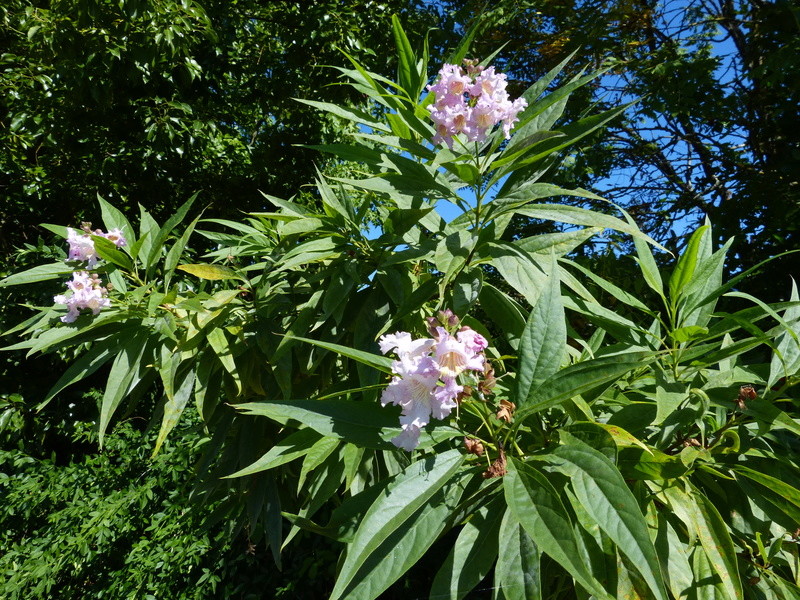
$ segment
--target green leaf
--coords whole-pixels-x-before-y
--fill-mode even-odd
[[[611,229],[628,234],[661,249],[665,249],[653,239],[641,232],[638,228],[615,217],[594,211],[567,205],[542,204],[528,205],[515,210],[516,214],[532,218],[590,227],[598,227]]]
[[[135,232],[129,221],[122,212],[117,209],[99,195],[97,193],[97,199],[101,209],[101,216],[107,232],[116,228],[120,229],[128,244],[134,243]]]
[[[601,233],[603,229],[596,227],[588,227],[572,231],[548,234],[540,234],[514,241],[514,245],[526,252],[530,254],[537,254],[547,256],[553,251],[558,258],[571,252],[589,239]]]
[[[233,269],[221,265],[213,264],[183,264],[176,266],[177,269],[188,273],[202,279],[211,280],[243,279]]]
[[[266,416],[285,425],[290,421],[296,421],[304,424],[325,436],[338,438],[367,448],[390,449],[395,448],[388,440],[400,433],[396,409],[382,407],[377,403],[362,401],[336,400],[292,400],[280,401],[276,400],[267,402],[254,402],[235,406],[245,414]],[[428,447],[443,440],[460,435],[457,430],[434,423],[423,430],[420,439],[420,448]]]
[[[392,14],[392,28],[398,56],[398,81],[401,87],[407,94],[410,99],[416,100],[420,93],[420,85],[418,79],[416,67],[416,56],[397,16]]]
[[[679,258],[678,262],[669,280],[669,288],[671,301],[676,305],[680,297],[681,293],[694,274],[697,263],[699,249],[704,236],[710,228],[706,224],[697,229],[691,236],[683,253]]]
[[[57,394],[70,385],[88,377],[112,358],[117,356],[119,349],[119,340],[125,338],[127,332],[121,329],[109,338],[95,343],[91,349],[84,354],[68,368],[48,392],[43,401],[37,407],[37,411],[45,407]]]
[[[298,482],[297,489],[299,494],[306,480],[307,476],[325,462],[341,445],[341,440],[335,438],[323,437],[317,440],[305,456]],[[342,465],[347,472],[347,465],[344,456],[342,456]],[[349,447],[356,448],[351,443]],[[352,475],[348,478],[352,479]]]
[[[592,359],[573,364],[552,375],[539,386],[530,390],[528,402],[515,415],[517,421],[521,421],[529,415],[557,405],[573,397],[615,380],[632,370],[646,366],[657,358],[654,352],[630,352]]]
[[[733,238],[730,238],[723,247],[716,252],[707,256],[701,256],[692,278],[687,284],[683,294],[685,299],[679,320],[683,325],[693,325],[704,326],[708,324],[715,309],[718,296],[713,292],[717,290],[720,296],[723,292],[722,283],[725,258],[728,251],[733,242]],[[710,245],[710,238],[707,243]]]
[[[128,395],[135,385],[139,383],[143,375],[143,370],[147,368],[143,364],[143,358],[148,340],[148,332],[140,329],[130,337],[120,341],[122,345],[117,356],[112,365],[105,387],[105,391],[101,403],[99,430],[99,442],[102,448],[104,436],[113,415],[123,398]]]
[[[643,311],[652,315],[652,311],[642,302],[632,295],[612,283],[597,275],[590,270],[575,262],[563,258],[561,262],[577,269],[616,299],[625,304]],[[640,242],[646,247],[646,243]]]
[[[657,531],[654,543],[655,548],[661,563],[663,573],[667,584],[674,597],[678,600],[687,599],[693,586],[692,571],[685,548],[686,544],[680,539],[668,519],[668,515],[659,510],[656,514],[657,524]]]
[[[628,109],[632,103],[613,108],[602,113],[582,118],[559,129],[560,136],[544,140],[526,147],[520,152],[503,159],[513,158],[512,162],[496,170],[494,176],[486,186],[490,187],[499,182],[510,174],[500,193],[505,193],[505,188],[515,186],[519,181],[519,177],[526,177],[527,175],[525,167],[535,166],[551,159],[556,152],[568,147],[592,132],[602,127]],[[492,167],[496,166],[496,162]]]
[[[69,274],[70,276],[76,269],[61,262],[50,264],[42,265],[8,276],[0,281],[0,287],[5,287],[15,285],[22,285],[59,278]]]
[[[526,252],[511,243],[504,242],[490,243],[488,249],[491,256],[491,264],[498,270],[505,281],[529,302],[533,307],[537,303],[539,295],[547,280],[547,274],[539,262]]]
[[[374,600],[421,558],[445,529],[458,507],[458,503],[464,490],[464,477],[456,475],[439,490],[400,527],[395,530],[384,542],[369,555],[343,596],[349,600]]]
[[[181,383],[178,388],[172,396],[167,398],[167,401],[164,406],[162,422],[152,455],[154,457],[157,455],[167,436],[176,425],[185,407],[193,392],[195,380],[195,373],[193,369],[189,369],[185,374]]]
[[[464,598],[489,572],[498,554],[498,535],[506,507],[502,496],[497,496],[490,502],[476,510],[462,528],[454,545],[434,579],[430,594],[430,598],[457,600]]]
[[[604,455],[566,432],[559,434],[564,445],[559,446],[552,452],[550,461],[556,469],[568,476],[576,497],[581,506],[636,567],[654,595],[659,600],[668,600],[667,594],[656,553],[650,538],[647,524],[636,500],[616,466]]]
[[[201,216],[199,214],[190,224],[178,240],[173,245],[168,252],[164,264],[163,274],[165,283],[165,288],[169,288],[169,283],[190,238]],[[207,278],[197,274],[198,277]]]
[[[508,472],[503,479],[506,501],[513,516],[524,528],[538,548],[556,561],[588,592],[599,598],[611,599],[610,595],[589,571],[586,564],[582,559],[572,521],[553,486],[543,474],[529,465],[510,458],[508,462]]]
[[[113,242],[104,237],[95,235],[90,235],[96,251],[99,257],[106,261],[114,264],[124,269],[129,270],[133,270],[133,264],[131,260],[125,253],[121,252]]]
[[[732,467],[735,472],[752,480],[779,496],[795,507],[790,516],[795,517],[799,514],[798,509],[800,509],[800,490],[791,485],[771,476],[748,468],[740,465],[736,465]]]
[[[280,466],[307,454],[322,437],[319,433],[312,428],[305,428],[294,432],[278,442],[266,453],[254,463],[232,474],[226,476],[223,478],[237,478],[268,470]]]
[[[540,552],[534,542],[514,516],[510,508],[506,508],[500,527],[498,538],[498,555],[495,570],[493,600],[542,600],[540,562]]]
[[[164,244],[167,238],[173,233],[175,229],[184,219],[191,207],[198,194],[196,193],[187,200],[184,204],[180,206],[158,231],[156,234],[151,234],[146,242],[142,247],[140,253],[146,255],[145,265],[146,271],[145,278],[149,279],[152,273],[152,270],[160,258]],[[140,225],[143,229],[146,225],[148,231],[154,231],[157,225],[152,218],[145,218],[146,211],[142,208],[143,213]],[[149,251],[145,252],[145,248],[149,248]],[[141,235],[146,235],[144,230]]]
[[[680,343],[701,339],[708,335],[708,329],[705,327],[694,325],[690,325],[673,330],[669,334],[674,341]]]
[[[636,259],[645,281],[649,287],[659,295],[663,299],[665,299],[662,278],[656,262],[648,244],[638,237],[633,238],[636,251]],[[636,226],[636,222],[626,211],[621,210],[627,222],[632,226]]]
[[[232,377],[239,393],[242,391],[242,386],[239,369],[237,368],[229,342],[223,328],[213,327],[207,331],[206,338],[223,367]]]
[[[137,241],[131,246],[130,251],[132,257],[137,258],[144,264],[152,251],[153,243],[160,230],[159,225],[142,205],[139,205],[140,212],[139,237]]]
[[[559,370],[565,350],[567,337],[566,322],[561,297],[560,282],[554,255],[551,255],[548,280],[529,316],[519,344],[519,363],[514,398],[520,408],[532,400],[531,389],[537,389],[546,380]]]
[[[556,185],[538,182],[528,182],[501,196],[497,197],[486,205],[487,217],[495,218],[500,215],[517,209],[535,200],[552,197],[565,196],[570,196],[600,200],[604,200],[599,196],[581,188],[577,188],[573,190],[562,188]]]
[[[462,465],[464,458],[459,450],[450,450],[413,463],[407,467],[384,494],[380,495],[365,515],[348,549],[345,559],[331,595],[331,600],[335,600],[345,596],[358,572],[376,549],[402,526],[408,531],[407,520],[453,477]]]
[[[749,402],[744,412],[749,416],[755,418],[759,425],[759,429],[761,433],[777,429],[785,429],[792,432],[796,435],[800,436],[800,425],[796,420],[767,400],[761,399]]]
[[[330,113],[336,116],[352,122],[366,126],[373,130],[387,133],[391,133],[391,129],[381,122],[373,119],[371,115],[361,110],[345,108],[331,103],[295,98],[293,99],[299,102]]]
[[[798,339],[800,335],[800,305],[795,305],[786,309],[782,316],[784,322],[789,329],[782,332],[776,340],[776,347],[771,358],[769,375],[766,386],[772,388],[780,378],[796,374],[800,368],[800,343]],[[794,302],[800,300],[796,283],[793,279],[790,300]],[[790,332],[795,333],[793,337]]]
[[[459,315],[465,315],[469,313],[473,305],[478,299],[483,283],[483,271],[479,268],[474,268],[461,272],[452,283],[453,292],[452,301],[452,310]]]
[[[624,478],[632,480],[662,480],[675,478],[683,476],[689,470],[678,457],[668,455],[656,449],[645,451],[640,448],[630,447],[620,449],[618,453],[617,465]]]
[[[352,359],[358,362],[372,367],[387,374],[391,374],[392,359],[382,356],[336,344],[297,336],[285,336],[287,340],[295,340],[300,341],[321,347]]]
[[[60,237],[66,239],[68,236],[67,227],[62,225],[58,225],[45,223],[40,223],[38,226],[54,233]]]
[[[693,489],[688,494],[675,486],[663,489],[663,495],[677,515],[684,521],[691,532],[699,538],[706,555],[714,570],[721,580],[723,590],[729,600],[743,600],[743,594],[737,561],[736,551],[726,524],[711,502],[701,493]]]
[[[497,288],[488,283],[484,282],[479,297],[480,305],[491,320],[503,330],[512,348],[516,350],[525,327],[525,319],[519,305]]]

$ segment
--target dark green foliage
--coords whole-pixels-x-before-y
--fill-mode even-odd
[[[397,0],[377,4],[364,11],[362,2],[264,3],[253,0],[189,2],[170,0],[89,0],[34,3],[12,0],[0,7],[0,228],[0,249],[6,250],[36,236],[33,227],[43,221],[77,225],[98,193],[112,200],[123,211],[131,213],[139,202],[160,218],[166,218],[181,201],[197,191],[217,215],[262,208],[265,203],[258,190],[287,197],[312,178],[319,154],[295,145],[338,140],[342,125],[292,98],[331,98],[343,102],[358,102],[360,97],[345,86],[335,86],[337,73],[324,65],[340,63],[342,49],[379,71],[390,71],[391,15],[398,12],[414,29],[423,30],[433,24],[430,16],[413,3]]]
[[[174,599],[231,598],[239,599],[321,597],[330,584],[336,554],[322,542],[285,559],[285,571],[277,571],[268,548],[250,539],[246,530],[234,531],[232,522],[224,520],[208,527],[205,519],[218,505],[190,503],[188,497],[194,481],[194,466],[204,437],[187,425],[178,430],[156,459],[150,459],[154,435],[141,432],[135,421],[122,422],[107,439],[103,453],[97,452],[97,435],[94,423],[78,419],[74,409],[63,407],[64,421],[36,419],[24,440],[16,428],[0,428],[0,496],[4,499],[0,516],[0,597],[8,599],[169,598]],[[5,407],[0,400],[0,420]],[[90,396],[82,401],[93,405]],[[29,449],[15,448],[15,442]],[[38,440],[43,446],[29,443]]]

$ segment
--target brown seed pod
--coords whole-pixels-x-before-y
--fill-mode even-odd
[[[516,408],[515,404],[505,399],[501,399],[500,403],[500,407],[496,414],[497,418],[506,422],[509,423],[513,420],[513,414]]]
[[[498,456],[487,470],[482,473],[482,477],[485,479],[500,477],[507,473],[506,463],[507,465],[506,456],[502,447]]]
[[[484,445],[478,440],[469,437],[465,437],[463,442],[466,449],[468,453],[473,454],[478,456],[482,456],[485,451]]]

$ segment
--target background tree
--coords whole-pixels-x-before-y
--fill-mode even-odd
[[[600,188],[608,199],[626,206],[643,228],[665,242],[677,245],[688,225],[699,223],[706,215],[712,220],[719,243],[736,235],[729,271],[739,272],[770,256],[798,247],[797,223],[800,212],[800,133],[796,125],[800,103],[800,87],[794,77],[800,58],[800,24],[798,3],[742,0],[636,1],[505,1],[489,5],[469,0],[445,2],[455,22],[471,23],[479,13],[488,15],[491,24],[477,40],[473,52],[482,57],[504,42],[507,65],[524,86],[576,50],[573,70],[606,61],[613,67],[572,111],[582,110],[593,101],[607,106],[640,97],[624,116],[563,163],[557,176],[566,183]],[[784,290],[792,259],[775,260],[746,285],[773,300]]]
[[[321,156],[295,145],[333,141],[343,133],[339,124],[292,98],[320,98],[322,93],[339,101],[359,102],[358,96],[344,86],[327,87],[336,82],[337,72],[323,66],[340,63],[343,50],[379,71],[390,71],[391,15],[397,13],[412,30],[424,31],[433,23],[432,15],[415,2],[400,0],[379,3],[347,2],[258,2],[254,0],[189,2],[170,0],[97,0],[37,2],[14,0],[0,8],[0,45],[3,49],[0,78],[0,245],[5,251],[35,237],[34,224],[71,218],[75,226],[98,192],[126,211],[141,203],[160,219],[196,191],[216,215],[260,208],[264,202],[259,191],[287,197],[310,180]]]

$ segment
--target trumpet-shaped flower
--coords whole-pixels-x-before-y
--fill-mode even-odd
[[[428,107],[436,132],[432,140],[433,144],[445,144],[452,149],[454,137],[459,134],[464,134],[469,142],[480,142],[485,140],[488,132],[501,122],[506,140],[510,137],[510,130],[518,120],[517,116],[527,105],[526,99],[521,98],[511,101],[506,90],[507,79],[505,74],[496,72],[494,67],[481,68],[466,60],[466,72],[458,65],[445,64],[440,71],[436,83],[428,86],[428,90],[435,94],[435,102]]]
[[[106,233],[101,230],[92,231],[88,230],[81,231],[77,231],[71,228],[67,228],[67,240],[69,244],[68,260],[85,261],[89,269],[93,268],[99,260],[91,235],[95,235],[107,238],[111,241],[118,247],[122,247],[127,245],[127,241],[119,228],[115,228]]]
[[[127,245],[127,241],[122,232],[120,228],[115,228],[104,234],[101,231],[99,234],[113,242],[114,242],[117,247],[123,247]]]
[[[81,233],[71,228],[67,228],[67,240],[69,244],[68,260],[87,261],[87,267],[92,269],[99,259],[95,248],[94,243],[89,235]]]
[[[68,313],[60,318],[62,322],[71,323],[75,321],[79,315],[81,310],[90,309],[94,315],[98,315],[102,308],[110,306],[110,301],[107,297],[107,289],[102,286],[102,282],[96,274],[90,275],[85,272],[81,271],[73,273],[73,280],[66,283],[71,294],[67,296],[63,294],[54,297],[54,303],[67,305]]]
[[[480,353],[488,347],[488,342],[482,335],[468,327],[463,327],[457,334],[458,341],[464,344],[467,349],[474,354]]]
[[[446,419],[457,405],[458,399],[465,389],[456,379],[464,370],[484,371],[484,360],[483,351],[487,345],[485,338],[469,328],[462,328],[454,338],[443,326],[430,327],[436,338],[413,339],[409,332],[399,332],[382,336],[378,342],[383,353],[395,352],[399,359],[392,363],[393,378],[381,396],[382,405],[393,404],[401,407],[400,421],[402,433],[391,441],[397,446],[410,451],[417,446],[421,429],[429,423],[431,418]]]
[[[379,340],[379,346],[382,353],[386,354],[394,350],[401,360],[405,358],[414,358],[426,354],[435,341],[428,339],[423,339],[413,340],[409,332],[398,332],[382,336]]]
[[[439,365],[441,372],[444,377],[452,378],[456,377],[466,370],[483,371],[484,365],[484,356],[468,348],[465,343],[449,335],[443,328],[439,327],[438,332],[439,337],[435,347],[436,361]]]

